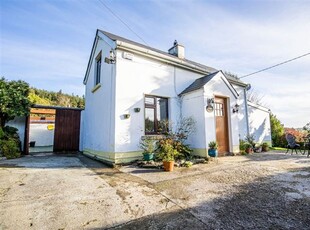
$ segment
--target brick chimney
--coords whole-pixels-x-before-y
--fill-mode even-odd
[[[184,46],[183,46],[179,44],[178,44],[177,40],[175,40],[172,49],[171,47],[168,51],[169,54],[179,57],[178,58],[184,59],[185,57],[185,51]]]

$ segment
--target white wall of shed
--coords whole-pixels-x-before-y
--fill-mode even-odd
[[[24,150],[24,146],[25,132],[25,127],[26,117],[15,117],[14,120],[12,120],[6,123],[6,125],[14,127],[18,129],[18,133],[21,143],[22,150]]]
[[[255,141],[259,143],[266,142],[271,143],[271,136],[270,115],[268,111],[268,110],[252,103],[248,103],[249,122],[250,134],[254,134],[255,138]]]

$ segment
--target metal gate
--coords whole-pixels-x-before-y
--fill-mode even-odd
[[[54,152],[71,151],[78,151],[79,149],[80,126],[80,122],[81,112],[80,110],[66,109],[56,109],[55,131],[54,136],[54,145],[53,150]]]

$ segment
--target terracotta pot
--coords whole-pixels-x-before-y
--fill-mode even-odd
[[[246,148],[245,152],[246,150],[246,153],[250,154],[253,153],[253,149],[251,148]]]
[[[173,171],[174,167],[174,161],[168,161],[170,162],[163,161],[163,166],[165,171]]]

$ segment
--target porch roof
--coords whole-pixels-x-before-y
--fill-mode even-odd
[[[180,95],[184,94],[197,90],[201,88],[207,83],[218,73],[220,72],[218,71],[217,71],[213,73],[200,78],[195,80],[194,82],[179,94]]]
[[[220,73],[225,77],[225,81],[223,77],[221,78],[223,79],[225,83],[235,96],[236,97],[238,97],[238,94],[234,87],[231,84],[229,80],[225,74],[221,71],[217,71],[213,73],[200,78],[195,80],[194,82],[179,94],[179,96],[183,94],[184,94],[197,90],[201,88],[206,84],[215,76],[219,73]]]

